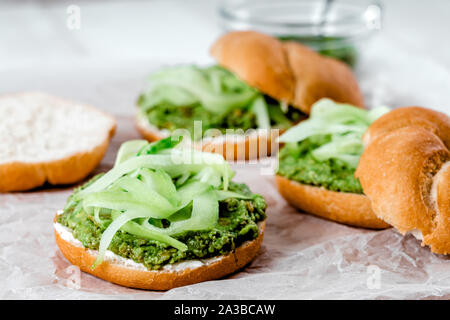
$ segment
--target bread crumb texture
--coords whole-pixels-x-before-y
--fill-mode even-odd
[[[86,177],[100,162],[108,148],[109,142],[115,131],[116,126],[114,118],[92,107],[68,101],[42,93],[34,92],[0,96],[0,192],[20,191],[29,190],[44,185],[46,181],[54,185],[75,183]]]
[[[46,162],[61,159],[80,152],[88,152],[104,142],[110,135],[115,125],[114,119],[104,113],[89,106],[64,100],[42,93],[27,93],[7,95],[0,97],[0,164],[12,162],[24,162],[29,163]]]

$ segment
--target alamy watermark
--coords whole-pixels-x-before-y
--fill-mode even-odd
[[[189,152],[192,148],[206,152],[221,154],[227,160],[242,162],[246,165],[251,164],[258,164],[261,170],[261,175],[269,175],[273,173],[275,164],[277,164],[269,157],[275,154],[278,149],[278,140],[280,133],[280,129],[249,129],[244,131],[243,129],[226,129],[224,132],[216,128],[212,128],[208,129],[203,132],[202,125],[202,121],[194,121],[194,129],[192,133],[186,129],[177,129],[171,132],[171,138],[178,140],[181,136],[184,146],[189,147],[180,149],[180,153],[172,153],[172,160],[175,164],[179,163],[190,164],[213,164],[221,159],[216,157],[203,157],[196,153]]]
[[[372,290],[375,289],[380,289],[381,287],[381,269],[376,265],[369,265],[367,268],[367,272],[368,276],[366,282],[367,288]]]
[[[81,271],[79,267],[74,265],[72,265],[64,269],[65,273],[69,275],[65,282],[65,285],[70,288],[78,290],[81,288]]]
[[[81,29],[81,8],[77,5],[72,4],[67,7],[66,12],[67,14],[66,25],[69,30],[77,30]]]

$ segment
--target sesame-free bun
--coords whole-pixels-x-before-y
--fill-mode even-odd
[[[265,131],[256,131],[251,134],[243,135],[224,135],[214,138],[205,138],[198,142],[192,142],[191,146],[198,150],[216,153],[223,155],[226,160],[249,160],[262,158],[268,156],[277,151],[278,147],[276,140],[280,132],[276,130],[270,130],[270,134]],[[142,136],[149,141],[156,141],[167,137],[169,133],[159,130],[155,126],[151,125],[145,117],[138,116],[136,119],[136,127]]]
[[[310,186],[291,180],[276,174],[275,178],[279,192],[286,200],[289,203],[298,209],[321,217],[330,220],[353,226],[375,229],[389,228],[388,224],[377,218],[371,207],[370,201],[365,195],[361,194],[350,193],[331,191],[322,187]]]
[[[364,134],[363,139],[364,144],[367,145],[372,141],[379,137],[406,126],[419,126],[437,135],[449,149],[450,147],[450,119],[446,114],[433,110],[421,107],[414,106],[410,107],[404,107],[395,109],[384,115],[375,121]]]
[[[258,237],[252,241],[246,242],[230,253],[214,260],[210,263],[193,268],[187,268],[180,270],[143,270],[124,265],[118,262],[104,261],[94,269],[90,268],[96,259],[94,252],[64,239],[60,235],[55,228],[55,236],[56,242],[62,253],[73,265],[78,266],[81,270],[104,280],[127,287],[152,290],[168,290],[173,288],[221,278],[234,272],[242,268],[254,259],[261,245],[264,233],[265,225],[263,221],[259,226],[260,233]]]
[[[349,67],[342,62],[332,58],[322,56],[303,45],[291,41],[283,42],[271,36],[252,31],[236,31],[225,34],[215,42],[211,49],[211,54],[220,65],[234,73],[245,82],[275,99],[289,104],[309,115],[313,103],[322,98],[330,98],[337,102],[348,103],[360,107],[364,106],[363,97],[353,74]]]
[[[448,147],[448,139],[450,135],[450,120],[447,115],[423,108],[410,107],[392,111],[377,120],[370,126],[365,138],[367,145],[362,155],[356,172],[365,193],[371,201],[373,210],[377,216],[390,224],[403,234],[410,232],[423,241],[421,245],[429,245],[432,252],[442,254],[450,254],[450,153]]]
[[[295,79],[283,44],[277,39],[261,33],[246,31],[244,32],[230,32],[219,38],[212,46],[210,52],[220,65],[236,74],[240,78],[249,85],[278,100],[289,104],[293,101],[295,86]]]
[[[4,95],[0,97],[0,192],[20,191],[32,189],[44,185],[46,181],[54,185],[75,183],[86,177],[99,163],[103,157],[116,128],[116,124],[114,118],[90,106],[69,101],[38,92],[21,93]]]

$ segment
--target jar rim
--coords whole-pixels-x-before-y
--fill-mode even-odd
[[[339,0],[338,2],[330,1],[334,6],[339,5],[342,12],[347,10],[344,15],[341,11],[340,15],[334,15],[332,20],[328,20],[324,23],[320,21],[311,21],[307,22],[301,21],[297,22],[289,21],[277,21],[272,18],[267,18],[248,14],[248,11],[260,7],[274,7],[281,5],[296,7],[305,6],[317,6],[319,2],[311,0],[301,1],[279,1],[275,2],[263,1],[255,1],[239,2],[240,5],[236,5],[238,1],[223,1],[218,10],[220,16],[223,21],[228,24],[233,23],[243,27],[233,29],[267,29],[271,28],[273,34],[283,34],[287,31],[299,34],[312,35],[325,35],[329,33],[330,28],[343,28],[347,27],[358,30],[352,30],[353,33],[363,34],[372,31],[371,25],[378,24],[378,29],[381,18],[381,5],[376,1],[351,1]],[[243,9],[246,13],[242,15]]]

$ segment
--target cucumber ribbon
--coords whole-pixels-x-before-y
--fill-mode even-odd
[[[221,155],[187,149],[175,148],[182,138],[169,137],[151,144],[141,140],[134,140],[123,143],[118,152],[114,167],[101,177],[74,195],[74,200],[79,202],[85,211],[92,214],[96,222],[106,227],[101,237],[98,256],[92,267],[98,266],[103,260],[106,252],[116,233],[122,231],[147,239],[162,242],[184,252],[188,249],[187,245],[173,237],[183,232],[209,230],[215,226],[219,217],[219,201],[229,198],[247,199],[250,197],[228,190],[228,185],[234,173]]]
[[[344,162],[351,168],[356,168],[363,150],[362,136],[373,121],[389,111],[388,107],[379,107],[369,110],[360,109],[348,104],[337,103],[329,99],[324,98],[314,104],[309,119],[301,122],[297,125],[289,129],[279,138],[279,142],[290,143],[296,143],[312,137],[329,137],[328,141],[316,149],[312,151],[312,156],[320,161],[325,161],[329,159],[338,159]]]
[[[219,66],[202,67],[198,67],[194,65],[185,65],[165,68],[153,73],[150,77],[151,89],[146,93],[141,95],[138,101],[139,108],[144,112],[162,103],[168,103],[172,105],[186,107],[192,106],[196,104],[200,104],[209,112],[222,116],[235,109],[244,109],[248,108],[255,115],[257,124],[259,129],[270,129],[270,119],[269,108],[262,94],[258,91],[236,77],[233,73]],[[279,110],[281,114],[276,119],[290,122],[286,117],[282,115],[283,111]],[[279,108],[278,106],[272,106],[272,108]]]

